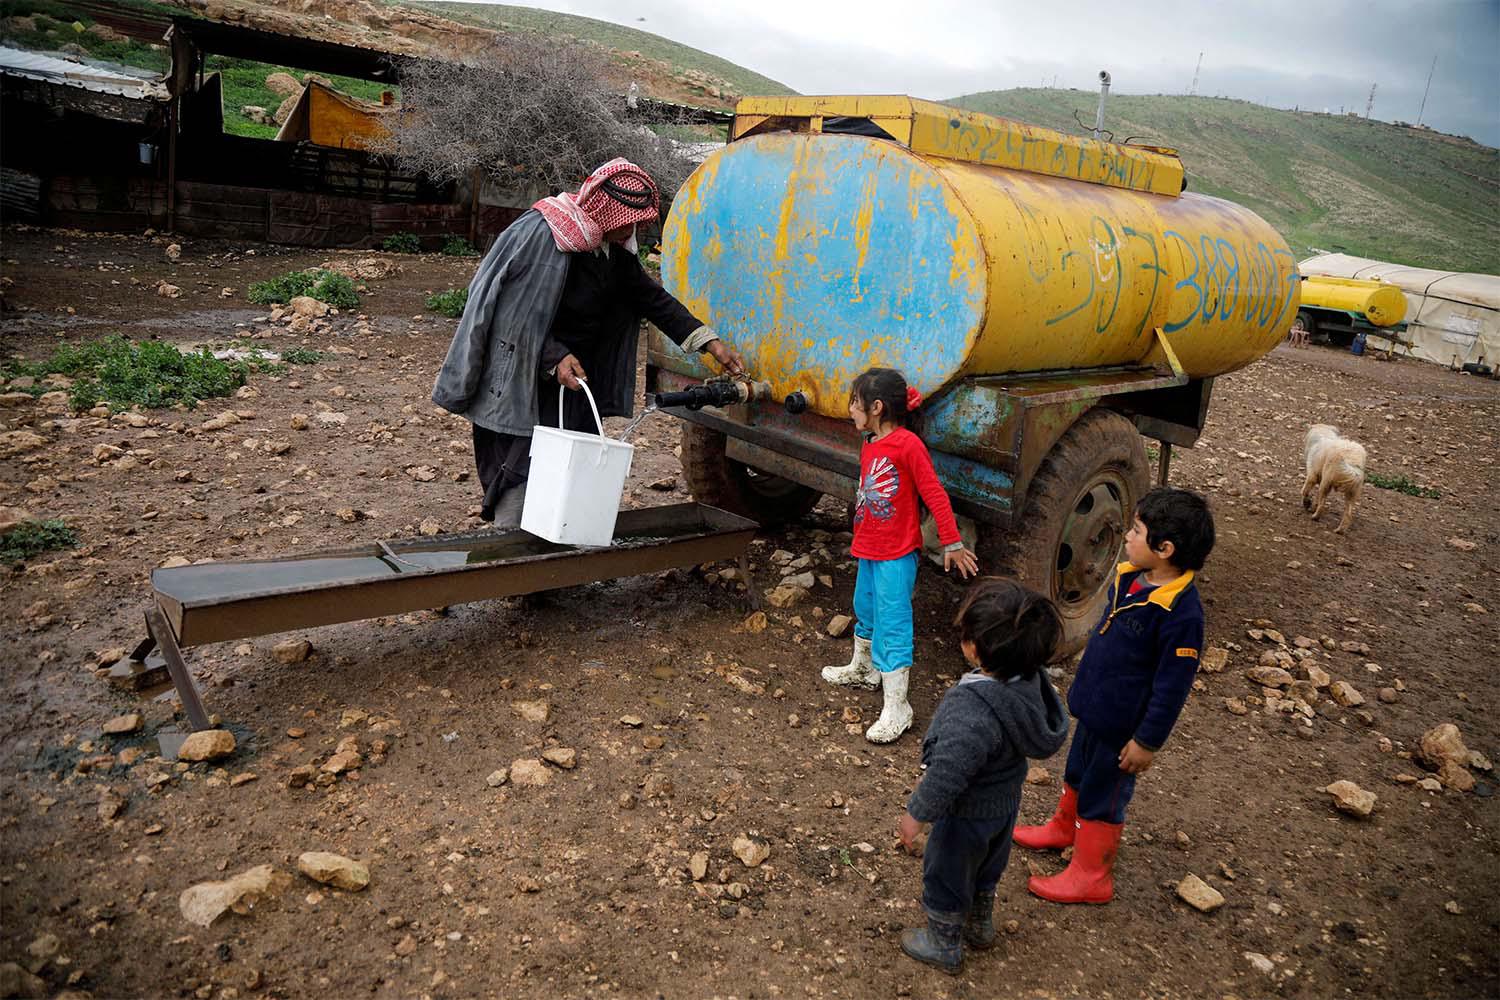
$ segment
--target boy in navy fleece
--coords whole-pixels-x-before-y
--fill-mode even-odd
[[[1193,579],[1212,549],[1215,538],[1213,518],[1203,497],[1189,491],[1162,487],[1143,496],[1125,541],[1126,562],[1119,564],[1107,610],[1089,639],[1067,701],[1076,722],[1060,804],[1047,824],[1015,828],[1014,842],[1030,849],[1074,849],[1069,866],[1057,875],[1031,877],[1027,886],[1032,893],[1058,903],[1107,903],[1113,896],[1113,869],[1126,809],[1139,774],[1147,770],[1167,738],[1189,694],[1197,670],[1205,626],[1202,606]]]
[[[910,956],[955,975],[961,969],[964,943],[980,949],[991,947],[996,938],[992,917],[996,885],[1006,866],[1028,758],[1043,759],[1059,751],[1067,736],[1068,716],[1042,667],[1051,659],[1062,634],[1061,617],[1052,601],[1010,580],[991,578],[976,583],[968,592],[957,616],[962,651],[972,670],[947,692],[933,717],[921,749],[926,770],[898,824],[902,843],[911,851],[921,823],[933,823],[923,858],[923,905],[928,917],[927,927],[905,930],[900,947]]]

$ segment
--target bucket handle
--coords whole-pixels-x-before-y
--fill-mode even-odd
[[[607,439],[604,433],[602,422],[597,406],[585,378],[578,378],[579,386],[584,392],[593,414],[601,441]],[[564,410],[566,386],[559,384],[558,430],[564,430]],[[602,466],[605,461],[607,450],[600,446],[597,463]]]
[[[595,420],[599,436],[605,437],[599,412],[585,378],[578,378],[579,386],[585,393]],[[564,406],[566,387],[560,383],[559,390],[558,429],[564,430]]]

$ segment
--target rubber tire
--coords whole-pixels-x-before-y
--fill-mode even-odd
[[[1309,340],[1318,332],[1318,325],[1315,316],[1310,311],[1304,310],[1300,310],[1295,317],[1296,320],[1301,320],[1304,328],[1307,332]]]
[[[688,487],[696,501],[753,519],[764,526],[778,525],[797,520],[809,513],[823,496],[820,492],[777,476],[761,473],[726,457],[726,434],[684,420],[681,429],[681,464]]]
[[[1017,530],[1000,538],[998,546],[990,546],[992,563],[1038,591],[1058,601],[1056,571],[1064,528],[1072,512],[1101,476],[1112,478],[1122,494],[1118,502],[1124,521],[1119,533],[1119,554],[1104,567],[1097,589],[1085,600],[1058,604],[1063,613],[1064,633],[1057,660],[1081,650],[1106,607],[1116,561],[1123,559],[1123,537],[1139,500],[1151,488],[1151,473],[1142,438],[1130,420],[1115,412],[1097,407],[1080,417],[1049,452],[1032,480]]]

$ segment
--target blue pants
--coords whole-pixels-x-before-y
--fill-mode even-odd
[[[912,598],[918,570],[919,553],[915,551],[904,557],[892,560],[859,560],[854,597],[855,633],[858,637],[872,640],[872,657],[876,669],[883,673],[909,667],[913,661],[913,629]]]
[[[976,893],[993,891],[1007,864],[1011,848],[1011,839],[1017,816],[1018,803],[1002,818],[981,820],[947,816],[933,823],[923,857],[923,907],[931,914],[951,917],[968,913]]]
[[[1123,747],[1099,740],[1083,724],[1075,722],[1072,740],[1065,768],[1064,781],[1078,793],[1077,814],[1080,819],[1117,824],[1123,823],[1127,805],[1133,795],[1137,777],[1120,769],[1118,757]]]

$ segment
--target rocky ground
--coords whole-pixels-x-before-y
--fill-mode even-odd
[[[360,313],[275,321],[243,298],[248,284],[329,255],[184,240],[171,260],[167,240],[7,228],[3,233],[4,351],[32,358],[101,335],[326,352],[322,362],[252,379],[240,396],[184,411],[70,415],[56,397],[0,396],[0,504],[67,521],[81,546],[36,558],[0,577],[8,637],[0,654],[0,963],[5,995],[336,996],[1346,996],[1471,997],[1499,993],[1495,755],[1500,387],[1425,365],[1287,348],[1219,383],[1202,443],[1176,455],[1173,480],[1209,493],[1221,539],[1202,581],[1213,650],[1172,742],[1140,785],[1122,847],[1113,905],[1064,909],[1027,896],[1025,874],[1059,862],[1017,851],[1000,889],[1001,945],[951,980],[901,957],[895,935],[918,918],[919,863],[894,849],[894,821],[917,774],[918,733],[884,749],[863,741],[877,695],[828,690],[816,668],[847,653],[828,627],[849,605],[853,576],[839,540],[841,504],[828,502],[799,526],[762,535],[752,550],[757,587],[810,570],[806,597],[756,618],[714,567],[566,590],[546,603],[492,602],[197,648],[189,660],[235,749],[207,762],[160,760],[154,733],[175,723],[171,698],[116,689],[96,669],[140,638],[150,569],[174,560],[255,558],[374,538],[471,529],[477,496],[465,426],[426,399],[453,323],[422,311],[427,293],[467,283],[472,260],[386,256],[401,272],[368,280]],[[1313,421],[1332,421],[1367,444],[1371,469],[1439,490],[1437,500],[1369,487],[1348,537],[1299,507],[1301,433]],[[919,585],[915,702],[920,727],[960,668],[947,624],[962,588],[927,569]],[[644,423],[627,503],[682,501],[670,417]],[[1042,819],[1057,794],[1061,757],[1033,771],[1022,815]]]

